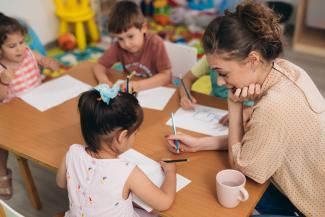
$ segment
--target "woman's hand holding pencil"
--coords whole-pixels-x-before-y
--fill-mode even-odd
[[[168,142],[167,146],[168,150],[176,154],[177,154],[175,140],[179,141],[179,153],[186,152],[196,152],[200,150],[199,147],[199,138],[193,137],[183,133],[178,133],[174,135],[173,134],[169,135],[166,136],[167,142]]]

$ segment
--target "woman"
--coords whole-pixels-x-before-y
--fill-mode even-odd
[[[191,152],[203,150],[215,150],[228,149],[230,165],[259,183],[263,183],[270,179],[273,184],[263,197],[256,209],[263,213],[287,215],[298,213],[308,216],[322,216],[325,212],[325,193],[324,189],[325,177],[325,102],[315,85],[303,69],[284,59],[277,59],[283,50],[282,36],[278,20],[272,10],[261,4],[251,2],[238,6],[234,13],[226,12],[225,16],[217,18],[210,23],[203,36],[203,46],[206,53],[209,66],[220,74],[218,83],[228,86],[229,136],[196,138],[184,134],[172,135],[168,136],[168,148],[175,153],[174,139],[181,140],[180,150],[184,152]],[[244,126],[242,118],[243,107],[242,102],[248,99],[255,101],[252,114],[248,123]],[[274,206],[273,202],[282,201],[270,209],[268,205]],[[273,201],[267,201],[271,192]]]

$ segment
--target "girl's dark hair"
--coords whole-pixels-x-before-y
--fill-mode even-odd
[[[228,58],[241,60],[247,57],[251,51],[258,51],[266,61],[271,61],[278,57],[283,52],[282,33],[279,23],[279,17],[269,8],[261,3],[257,3],[250,1],[246,2],[246,3],[238,5],[235,12],[225,11],[225,15],[214,19],[207,27],[203,36],[203,48],[207,54],[220,53],[226,53]]]
[[[102,101],[99,92],[94,89],[85,92],[79,97],[78,107],[80,115],[80,120],[82,135],[89,149],[95,153],[99,150],[101,141],[112,143],[115,133],[119,130],[127,130],[130,136],[141,124],[143,120],[143,112],[136,98],[132,95],[127,93],[121,92],[114,98],[110,100],[109,105]]]
[[[141,29],[143,25],[144,21],[144,17],[140,9],[137,4],[131,1],[121,1],[119,2],[118,2],[113,6],[109,15],[108,26],[108,30],[109,32],[119,34],[125,32],[130,28],[134,27],[138,29]]]
[[[2,46],[2,45],[7,38],[8,33],[9,34],[18,33],[18,32],[24,35],[28,32],[27,31],[26,27],[22,25],[15,19],[7,16],[0,12],[0,46]]]

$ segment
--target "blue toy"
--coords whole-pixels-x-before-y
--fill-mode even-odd
[[[188,6],[190,9],[197,10],[202,10],[213,9],[214,7],[214,0],[189,0],[188,2]]]
[[[48,55],[47,54],[45,48],[41,42],[38,36],[32,28],[25,22],[21,20],[18,21],[23,25],[27,27],[27,33],[25,37],[25,41],[28,46],[33,50],[37,51],[38,52],[44,56]]]

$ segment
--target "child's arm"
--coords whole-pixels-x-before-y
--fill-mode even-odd
[[[42,67],[48,68],[54,71],[56,71],[60,69],[60,64],[52,58],[48,57],[46,57],[42,55],[37,52],[33,51],[33,54],[37,61],[39,65],[44,66]]]
[[[96,63],[93,67],[93,72],[97,81],[99,84],[104,83],[108,84],[111,88],[113,84],[111,81],[110,81],[106,72],[107,70],[105,66],[99,63]]]
[[[134,169],[129,177],[124,189],[127,188],[155,210],[162,211],[168,209],[172,204],[174,200],[176,192],[176,165],[173,163],[161,163],[165,174],[165,178],[163,183],[161,187],[159,188],[153,184],[145,174],[137,167]]]
[[[131,81],[130,84],[131,88],[133,88],[133,90],[137,92],[143,90],[161,86],[168,84],[171,80],[171,70],[169,69],[165,70],[164,70],[149,78],[136,81]]]
[[[61,162],[60,166],[57,172],[56,181],[58,186],[62,188],[66,188],[66,169],[67,171],[66,166],[66,155],[65,155]]]

